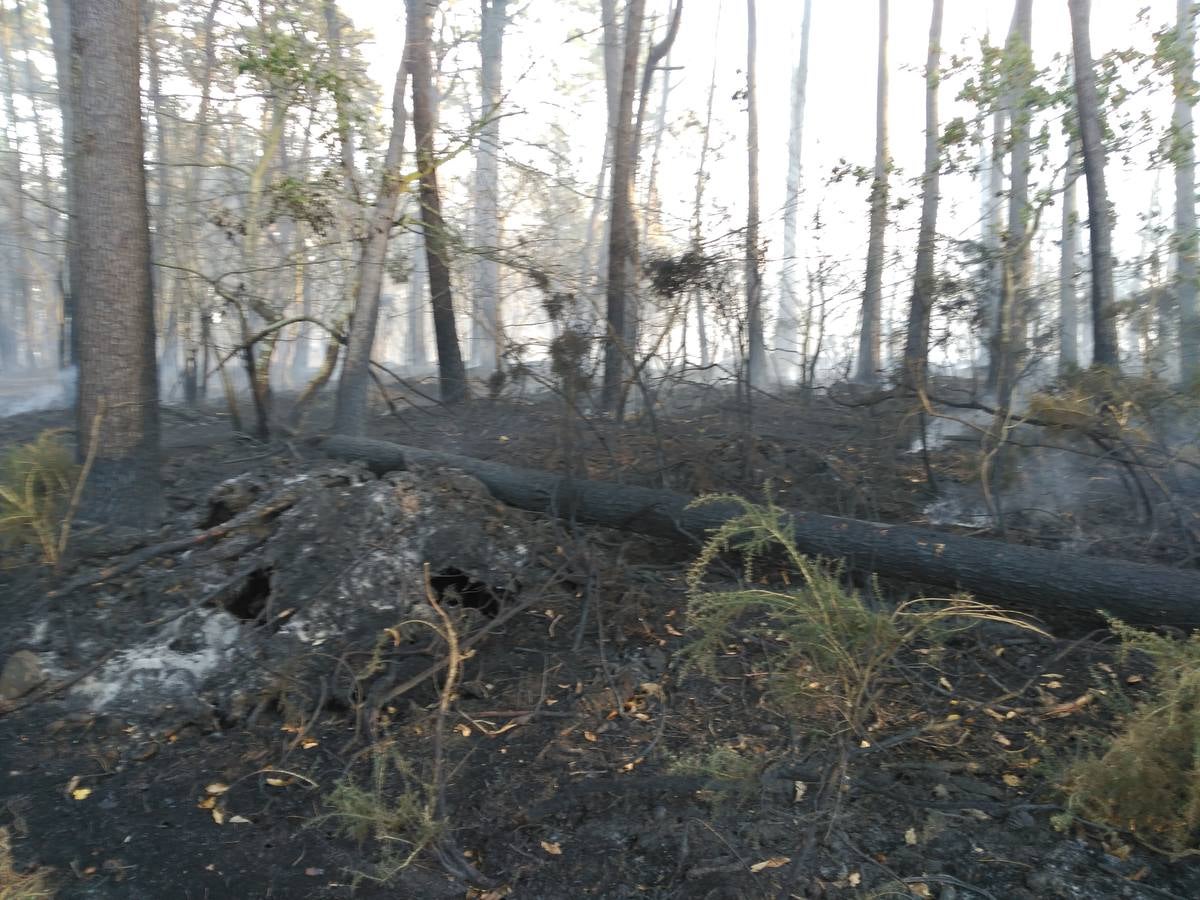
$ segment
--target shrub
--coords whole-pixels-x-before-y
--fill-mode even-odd
[[[1150,658],[1156,669],[1155,684],[1146,698],[1133,709],[1104,752],[1084,758],[1070,769],[1067,780],[1068,814],[1057,822],[1062,827],[1075,815],[1129,831],[1146,846],[1174,857],[1200,853],[1200,682],[1200,633],[1181,641],[1112,621],[1112,628],[1121,639],[1123,654],[1140,653]]]
[[[58,564],[65,549],[71,500],[81,472],[61,440],[59,431],[44,431],[34,442],[18,445],[8,450],[0,461],[0,542],[7,550],[17,546],[32,546],[37,548],[45,564],[54,566]]]
[[[772,688],[786,699],[804,700],[809,707],[834,714],[852,733],[862,736],[880,712],[883,684],[902,651],[937,648],[949,634],[984,620],[1000,621],[1036,630],[1034,626],[990,605],[964,597],[910,600],[894,606],[870,604],[846,584],[839,566],[810,559],[797,549],[791,517],[769,500],[762,507],[735,496],[722,495],[697,501],[734,503],[743,511],[711,535],[688,574],[689,622],[697,634],[687,653],[693,663],[710,674],[736,627],[751,614],[759,615],[755,628],[772,655]],[[703,586],[709,569],[718,555],[737,550],[745,560],[742,583],[733,589],[709,590]],[[759,585],[759,563],[769,554],[783,552],[782,565],[799,575],[798,586],[780,591]]]

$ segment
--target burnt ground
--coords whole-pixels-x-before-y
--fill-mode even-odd
[[[682,664],[689,641],[684,573],[695,551],[612,531],[576,529],[517,513],[493,511],[528,544],[529,568],[493,609],[453,611],[463,639],[490,628],[471,648],[449,708],[439,716],[441,676],[417,678],[445,655],[439,641],[395,642],[386,688],[414,684],[402,693],[343,696],[301,673],[251,709],[165,701],[91,711],[68,687],[0,715],[0,826],[8,827],[17,869],[49,868],[56,897],[203,898],[329,897],[704,898],[829,897],[1200,897],[1200,868],[1151,853],[1130,835],[1081,822],[1056,830],[1065,767],[1113,728],[1150,678],[1117,657],[1105,631],[1039,611],[1052,639],[1000,626],[963,631],[939,655],[906,660],[866,738],[847,739],[820,704],[796,705],[769,690],[768,638],[749,621],[706,676]],[[753,447],[732,404],[714,392],[692,396],[654,431],[639,420],[620,433],[565,424],[553,399],[481,401],[458,413],[406,405],[378,420],[374,436],[528,466],[561,469],[698,493],[726,489],[756,497],[767,479],[783,505],[880,520],[918,522],[933,499],[922,458],[896,442],[901,413],[789,398],[759,401]],[[321,429],[327,410],[316,410],[307,431],[264,445],[233,436],[219,411],[165,413],[166,477],[174,520],[157,536],[79,528],[68,570],[53,580],[32,559],[11,555],[0,575],[0,658],[24,647],[65,662],[52,686],[77,678],[204,597],[185,552],[165,553],[50,604],[45,592],[203,524],[213,485],[247,473],[271,486],[324,465],[305,436]],[[1101,517],[1096,506],[1058,516],[1009,517],[1009,539],[1145,558],[1168,557],[1178,549],[1164,538],[1121,531],[1128,516]],[[384,803],[393,840],[347,833],[327,802],[338,784],[355,784]],[[388,885],[372,881],[381,859],[408,856],[437,767],[444,771],[444,828]],[[0,446],[70,423],[52,411],[0,419]],[[226,608],[242,605],[242,629],[272,639],[252,595],[282,590],[278,580],[220,599]],[[930,459],[942,483],[968,479],[971,462],[953,445]],[[449,874],[465,863],[489,880],[474,888]],[[471,579],[445,587],[470,606]],[[380,647],[367,638],[345,660]],[[290,600],[277,595],[267,608],[278,614]],[[883,585],[893,598],[914,586]]]

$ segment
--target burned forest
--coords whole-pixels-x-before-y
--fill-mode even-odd
[[[561,0],[0,0],[0,900],[354,898],[516,900],[1200,898],[1200,322],[1195,139],[1197,3],[1186,0]]]

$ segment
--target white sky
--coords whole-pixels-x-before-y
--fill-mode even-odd
[[[803,155],[805,176],[802,221],[820,204],[827,224],[824,250],[845,260],[845,277],[860,277],[866,240],[867,188],[849,182],[828,187],[823,182],[839,159],[867,167],[873,161],[878,0],[814,0]],[[581,27],[597,29],[583,40],[597,44],[599,15],[553,0],[510,0],[510,9],[519,11],[505,37],[504,78],[511,104],[524,114],[503,120],[504,134],[530,136],[553,118],[566,127],[581,158],[597,160],[604,127],[602,74],[585,58],[586,47],[566,38]],[[690,112],[702,118],[715,45],[718,77],[716,120],[720,158],[711,161],[713,201],[728,206],[729,228],[744,220],[745,172],[744,104],[731,96],[744,85],[746,4],[740,0],[684,0],[682,26],[670,61],[676,70],[667,121],[680,126]],[[802,0],[758,0],[758,84],[760,109],[761,197],[768,257],[780,252],[779,211],[784,191],[792,69],[798,57]],[[924,136],[924,70],[931,6],[929,0],[891,0],[890,128],[892,157],[906,180],[920,175]],[[1174,21],[1173,0],[1093,0],[1092,54],[1135,44],[1149,50],[1151,27],[1134,25],[1139,10],[1147,7],[1152,28]],[[375,32],[375,47],[367,50],[371,73],[388,96],[403,42],[403,4],[370,0],[340,0],[358,27]],[[944,55],[972,49],[986,32],[1002,43],[1012,14],[1013,0],[947,0],[943,36]],[[697,130],[679,128],[663,142],[664,220],[690,218],[700,137]],[[1118,216],[1117,248],[1137,252],[1136,213],[1147,207],[1155,178],[1140,164],[1125,172],[1116,159],[1109,161],[1109,183]],[[1034,52],[1039,67],[1071,49],[1067,0],[1037,0],[1033,14]],[[941,233],[974,237],[979,216],[978,188],[967,174],[945,179]],[[914,186],[896,184],[915,201],[894,223],[898,230],[889,240],[905,253],[900,266],[889,271],[901,303],[911,271],[910,232],[920,206]],[[953,101],[958,84],[942,87],[941,121],[973,110]],[[477,1],[444,0],[455,16],[478,17]],[[669,0],[648,0],[648,14],[663,19]],[[1154,111],[1169,118],[1170,97],[1158,96]],[[584,85],[565,97],[555,85],[561,81]],[[1164,177],[1162,203],[1170,214],[1170,177]],[[595,162],[579,166],[583,179],[594,179]],[[462,156],[453,164],[469,172],[470,160]]]

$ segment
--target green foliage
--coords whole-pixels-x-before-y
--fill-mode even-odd
[[[1177,858],[1200,853],[1200,632],[1182,641],[1134,628],[1114,620],[1110,624],[1122,642],[1123,654],[1142,653],[1154,663],[1156,671],[1154,687],[1126,718],[1123,726],[1103,752],[1084,759],[1072,767],[1067,777],[1068,813],[1055,822],[1062,828],[1075,816],[1127,830],[1149,847]]]
[[[35,441],[11,447],[0,461],[0,547],[34,546],[40,551],[44,564],[57,566],[63,549],[62,529],[79,471],[70,453],[62,443],[59,430],[43,431]]]
[[[444,830],[443,824],[434,815],[433,788],[422,780],[411,763],[394,751],[378,747],[373,756],[371,778],[367,784],[360,784],[347,777],[338,782],[324,799],[324,804],[331,811],[308,823],[315,826],[332,820],[341,834],[361,842],[373,840],[379,844],[382,852],[373,872],[357,874],[369,880],[386,883],[411,864],[420,852],[438,839]],[[402,845],[407,849],[398,853],[396,845]]]
[[[933,650],[951,633],[983,620],[998,621],[1038,630],[997,608],[966,598],[909,600],[894,607],[872,605],[844,583],[840,567],[812,560],[797,550],[791,516],[768,500],[760,506],[733,495],[704,498],[700,503],[724,502],[742,510],[713,533],[688,573],[689,623],[697,634],[686,653],[691,662],[711,674],[739,624],[753,615],[750,626],[768,649],[772,673],[770,687],[783,701],[801,701],[809,711],[831,713],[856,735],[862,735],[881,712],[883,683],[902,651]],[[738,551],[744,559],[743,584],[728,590],[708,590],[703,586],[710,566],[722,553]],[[759,586],[760,563],[770,554],[782,553],[781,565],[800,576],[800,585],[786,591]]]

